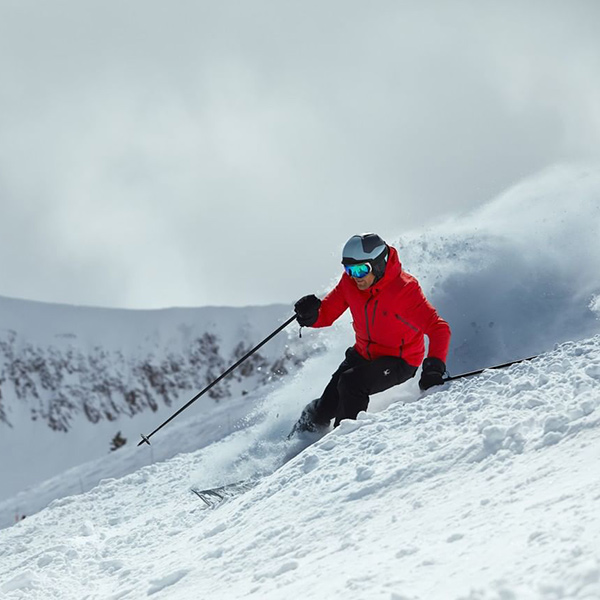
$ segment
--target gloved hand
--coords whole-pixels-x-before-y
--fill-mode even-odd
[[[423,360],[422,373],[419,382],[419,386],[421,390],[426,390],[434,386],[443,384],[444,382],[443,376],[446,371],[446,364],[441,360],[434,357],[430,357]]]
[[[298,300],[295,305],[294,308],[299,325],[308,327],[313,325],[318,319],[321,302],[315,295],[307,295]]]

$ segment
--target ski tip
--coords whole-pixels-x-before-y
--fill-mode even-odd
[[[145,443],[149,445],[150,445],[149,437],[144,435],[145,434],[141,434],[141,436],[142,440],[138,443],[138,447]]]

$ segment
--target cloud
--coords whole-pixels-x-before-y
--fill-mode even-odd
[[[527,175],[554,163],[593,157],[600,146],[600,47],[594,27],[600,12],[597,2],[503,3],[501,9],[495,3],[321,2],[130,2],[126,3],[64,0],[50,4],[25,0],[0,6],[0,114],[1,272],[0,294],[63,302],[134,307],[291,302],[301,294],[324,290],[339,270],[339,250],[349,235],[373,229],[390,238],[481,204]]]

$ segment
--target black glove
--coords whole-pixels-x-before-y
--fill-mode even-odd
[[[446,364],[441,360],[434,357],[429,357],[423,361],[421,377],[419,381],[419,386],[421,390],[426,390],[434,386],[445,383],[443,376],[446,371]]]
[[[308,327],[313,325],[318,319],[321,302],[315,295],[307,295],[298,300],[295,305],[294,308],[299,325]]]

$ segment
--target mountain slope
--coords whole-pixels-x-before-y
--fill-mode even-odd
[[[568,343],[533,361],[450,384],[413,402],[394,402],[381,412],[362,414],[356,422],[347,421],[265,479],[254,489],[214,510],[207,509],[185,489],[191,473],[204,465],[208,448],[147,467],[122,479],[105,481],[91,492],[54,502],[48,509],[0,533],[0,589],[7,598],[156,598],[186,600],[200,597],[285,599],[289,597],[424,600],[589,599],[600,597],[600,548],[596,537],[600,526],[600,481],[593,466],[600,460],[600,335],[582,342]],[[242,430],[215,444],[223,451],[240,447],[240,438],[249,433]],[[274,432],[266,447],[281,459],[294,448],[278,445]],[[246,462],[262,461],[254,452],[241,452]],[[273,396],[286,394],[281,387]]]
[[[0,298],[0,455],[6,457],[0,475],[0,500],[80,463],[106,455],[117,432],[130,441],[138,439],[140,432],[152,429],[235,362],[289,316],[290,308],[283,306],[228,308],[171,309],[151,311],[117,310],[56,305]],[[209,391],[190,412],[212,410],[216,403],[257,390],[297,369],[308,356],[319,349],[297,343],[297,329],[290,327],[249,359],[229,377]]]

